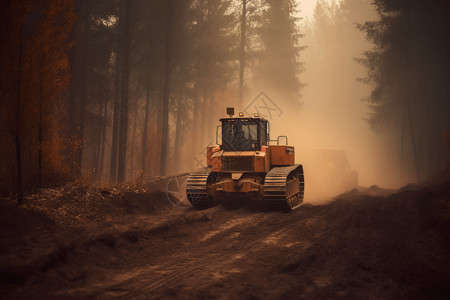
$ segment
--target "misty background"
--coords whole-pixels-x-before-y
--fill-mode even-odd
[[[247,113],[259,112],[270,120],[272,138],[287,134],[290,144],[296,147],[296,162],[307,165],[310,152],[319,149],[344,150],[351,168],[359,173],[359,185],[394,187],[429,177],[445,166],[449,158],[449,83],[450,7],[446,1],[404,0],[344,0],[340,1],[246,0],[176,0],[147,1],[141,0],[19,1],[6,0],[0,4],[1,67],[0,106],[2,156],[0,160],[1,191],[3,195],[17,195],[20,203],[23,194],[44,186],[50,186],[66,180],[81,179],[93,182],[119,182],[140,180],[191,171],[206,164],[206,146],[215,143],[216,126],[228,106]],[[308,172],[321,173],[310,164],[305,173],[308,194]]]

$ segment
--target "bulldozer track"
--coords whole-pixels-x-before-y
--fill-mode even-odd
[[[186,184],[186,191],[187,197],[191,204],[195,206],[200,203],[204,202],[208,202],[209,200],[207,193],[207,181],[211,171],[210,169],[202,169],[202,170],[189,174]]]
[[[273,168],[265,177],[264,190],[264,200],[272,207],[292,210],[297,208],[302,204],[304,196],[304,189],[305,187],[303,169],[302,165],[294,165],[290,166]],[[208,179],[211,175],[211,169],[204,169],[190,174],[187,179],[186,186],[186,192],[188,200],[194,207],[211,202],[207,194],[207,189]],[[298,178],[299,185],[297,193],[290,195],[288,189],[288,179]]]
[[[289,214],[288,218],[281,220],[275,224],[264,224],[265,217],[262,217],[260,222],[256,223],[251,223],[251,226],[259,226],[268,227],[257,235],[251,235],[241,238],[227,250],[223,250],[222,245],[218,246],[213,240],[211,246],[201,246],[197,255],[188,261],[180,263],[177,267],[173,268],[173,261],[167,263],[161,266],[160,270],[169,271],[157,277],[152,269],[142,274],[138,278],[133,278],[110,287],[109,290],[112,290],[124,288],[131,292],[120,295],[127,299],[140,299],[157,298],[159,293],[174,287],[186,278],[202,274],[201,272],[210,272],[212,267],[216,271],[222,266],[228,263],[241,254],[245,254],[253,248],[261,244],[261,240],[265,239],[270,234],[280,231],[294,223],[302,220]],[[149,284],[142,288],[142,286],[133,286],[137,281],[141,283],[148,282]],[[223,239],[226,232],[216,237]]]
[[[273,168],[265,177],[264,190],[264,199],[269,205],[282,208],[287,208],[292,210],[299,207],[303,201],[305,184],[304,179],[303,169],[302,165],[294,165],[290,166]],[[290,175],[299,179],[299,192],[293,195],[288,197],[287,183]]]

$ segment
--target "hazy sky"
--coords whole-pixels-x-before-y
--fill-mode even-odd
[[[313,11],[317,0],[297,0],[297,1],[300,5],[300,15],[304,17],[312,17]]]
[[[295,0],[301,5],[299,6],[300,12],[300,16],[304,17],[308,17],[311,18],[313,14],[313,13],[317,0]],[[337,0],[337,2],[340,2],[342,0]],[[331,0],[327,0],[329,1]]]

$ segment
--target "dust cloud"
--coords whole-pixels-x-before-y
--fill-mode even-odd
[[[289,97],[281,92],[265,91],[269,98],[266,105],[253,105],[261,114],[266,116],[271,122],[271,138],[275,140],[279,136],[287,135],[289,144],[296,147],[296,162],[304,165],[306,189],[305,194],[305,202],[314,203],[324,203],[337,195],[359,187],[376,185],[387,188],[397,188],[416,179],[412,176],[400,172],[399,161],[400,153],[396,153],[393,141],[382,135],[377,135],[370,127],[366,119],[369,113],[368,104],[362,100],[370,94],[373,87],[356,81],[365,75],[365,69],[355,61],[354,57],[360,57],[363,52],[372,46],[365,40],[363,33],[356,29],[355,22],[360,22],[375,17],[375,13],[369,4],[358,14],[353,12],[347,16],[347,21],[337,20],[332,21],[340,31],[340,38],[336,38],[324,24],[319,24],[318,18],[304,22],[302,28],[307,33],[302,42],[307,48],[301,52],[301,60],[304,66],[304,71],[299,77],[304,85],[299,105],[286,100]],[[252,93],[256,96],[258,91],[253,89]],[[336,19],[340,15],[334,12]]]
[[[215,129],[227,106],[234,106],[237,113],[243,111],[249,114],[256,112],[270,120],[271,138],[275,139],[279,136],[287,136],[289,144],[296,147],[296,162],[304,166],[306,187],[305,201],[312,203],[323,203],[342,193],[350,191],[355,188],[377,186],[390,189],[399,187],[418,180],[418,175],[414,168],[414,162],[405,158],[401,151],[401,141],[398,133],[377,133],[369,127],[370,104],[365,100],[375,87],[357,80],[367,76],[367,71],[356,59],[362,57],[364,52],[373,48],[356,25],[371,20],[377,20],[378,16],[369,1],[362,0],[351,2],[337,2],[318,1],[313,15],[308,17],[299,24],[300,32],[303,36],[298,40],[299,46],[303,48],[298,59],[300,67],[297,76],[301,83],[298,97],[292,96],[292,82],[279,85],[280,81],[279,74],[271,75],[254,68],[249,68],[246,90],[246,95],[243,107],[238,106],[233,92],[224,96],[223,101],[219,101],[213,111],[208,112],[211,120],[207,137],[203,139],[209,145],[215,144]],[[197,155],[193,158],[199,168],[206,154],[203,143],[197,145]],[[270,85],[271,77],[277,85]],[[263,73],[266,83],[260,80]],[[286,74],[292,71],[286,68]]]

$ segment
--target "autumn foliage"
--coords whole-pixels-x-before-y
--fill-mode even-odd
[[[2,1],[0,13],[0,34],[2,41],[0,48],[0,123],[0,139],[3,153],[0,157],[0,193],[5,194],[18,193],[20,203],[22,190],[31,190],[40,186],[45,182],[53,182],[65,177],[70,160],[66,158],[69,144],[64,125],[67,113],[66,102],[70,80],[69,54],[73,45],[72,32],[76,17],[74,1],[59,1],[55,0],[37,1]]]
[[[68,179],[79,179],[97,182],[119,182],[132,181],[138,177],[162,176],[201,167],[205,157],[203,151],[206,145],[214,142],[216,124],[227,106],[234,106],[238,95],[238,83],[246,102],[253,98],[250,86],[253,78],[260,77],[255,66],[263,61],[255,53],[271,50],[273,55],[280,57],[268,38],[260,44],[258,36],[270,29],[282,18],[285,28],[295,27],[294,0],[282,0],[285,9],[280,12],[275,10],[279,3],[274,1],[201,0],[119,0],[19,1],[5,0],[0,3],[0,34],[2,41],[0,48],[0,140],[3,154],[0,158],[0,195],[16,195],[20,204],[24,193]],[[292,50],[286,61],[297,60],[295,30],[280,30],[287,33],[282,37]],[[292,94],[299,98],[298,85],[292,84]],[[278,18],[262,18],[270,13],[276,14]],[[296,74],[290,72],[290,79],[297,82]]]

